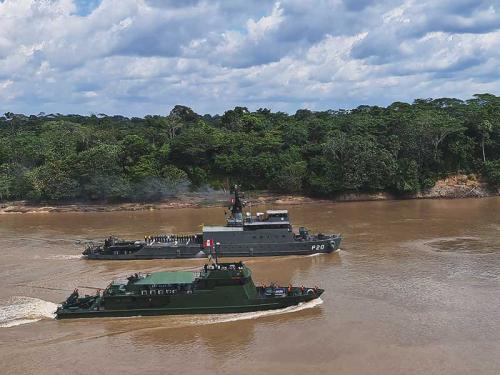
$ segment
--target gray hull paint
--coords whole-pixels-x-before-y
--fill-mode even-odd
[[[220,247],[217,254],[220,257],[251,257],[274,256],[299,255],[309,255],[319,253],[330,253],[339,249],[341,237],[336,237],[323,240],[307,241],[301,241],[293,240],[292,242],[268,243],[221,243]],[[87,259],[125,260],[144,259],[171,259],[206,258],[211,251],[208,249],[202,249],[199,244],[177,246],[156,244],[147,246],[133,253],[125,254],[102,254],[96,253],[87,255]]]

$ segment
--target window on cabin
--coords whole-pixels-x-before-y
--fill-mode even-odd
[[[158,290],[158,293],[159,295],[163,294],[164,291],[162,290]]]
[[[147,291],[146,290],[142,290],[141,293],[143,295],[147,295]]]
[[[150,290],[150,295],[154,295],[155,294],[155,290]]]

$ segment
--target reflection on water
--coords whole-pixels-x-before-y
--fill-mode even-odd
[[[166,269],[195,270],[202,266],[204,260],[98,261],[81,260],[82,242],[113,234],[129,238],[139,238],[150,233],[200,231],[200,223],[223,224],[223,208],[187,209],[141,212],[30,214],[0,216],[0,257],[0,358],[5,374],[45,374],[79,372],[116,374],[159,373],[259,373],[414,374],[433,373],[446,374],[499,374],[500,329],[497,317],[500,304],[500,253],[498,235],[500,228],[500,198],[470,200],[364,202],[333,204],[315,204],[289,207],[294,225],[325,233],[342,232],[345,239],[340,252],[306,257],[279,257],[246,259],[257,283],[318,285],[326,290],[322,304],[285,312],[245,315],[137,317],[133,318],[57,321],[50,318],[56,302],[63,301],[75,286],[104,287],[112,280],[137,271],[150,272]]]

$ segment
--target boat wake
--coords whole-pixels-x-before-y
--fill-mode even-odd
[[[7,300],[7,305],[0,306],[0,328],[6,328],[35,322],[45,318],[54,318],[57,305],[54,303],[35,298],[15,296]]]
[[[199,316],[199,318],[191,320],[190,323],[194,325],[204,325],[224,323],[237,321],[254,319],[271,316],[292,313],[308,309],[314,308],[322,304],[323,300],[320,298],[308,302],[300,303],[299,305],[287,307],[282,309],[262,311],[244,313],[224,314],[209,315]]]
[[[51,254],[53,255],[49,255],[43,259],[52,260],[71,260],[80,259],[84,257],[80,254]]]

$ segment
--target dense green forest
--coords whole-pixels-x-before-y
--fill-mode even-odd
[[[27,116],[7,112],[0,120],[0,200],[65,201],[86,200],[127,201],[157,200],[184,190],[209,186],[218,188],[239,182],[246,190],[258,189],[330,197],[342,192],[358,191],[363,192],[387,191],[402,195],[413,193],[433,185],[437,179],[456,172],[479,174],[494,187],[500,185],[500,97],[482,93],[466,101],[455,99],[417,99],[412,104],[396,102],[387,107],[361,106],[355,109],[320,111],[298,110],[294,115],[262,109],[252,112],[243,107],[237,107],[219,115],[199,115],[186,106],[177,106],[166,116],[147,116],[143,118],[129,118],[121,116],[43,114]]]

